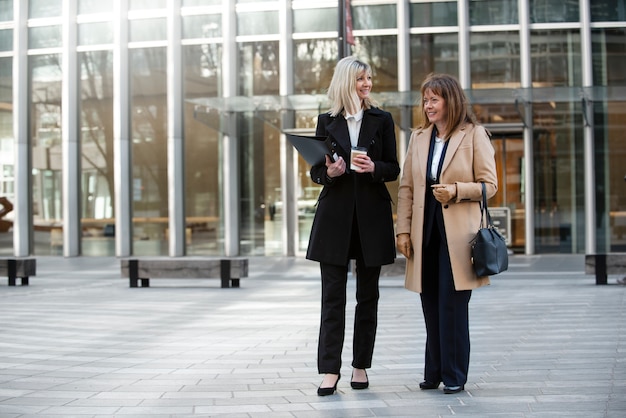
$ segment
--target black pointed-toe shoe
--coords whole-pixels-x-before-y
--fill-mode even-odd
[[[420,389],[425,390],[430,390],[439,388],[440,382],[436,382],[424,381],[419,384]]]
[[[369,386],[369,380],[367,380],[364,382],[356,382],[352,380],[351,380],[350,384],[351,384],[352,389],[360,390],[363,389],[367,389]],[[365,372],[366,374],[366,379],[367,377],[367,372]]]
[[[460,392],[464,390],[464,386],[449,386],[445,385],[443,390],[445,394],[452,394]]]
[[[317,392],[318,396],[326,396],[334,394],[337,388],[337,385],[341,375],[339,374],[335,383],[334,386],[330,387],[318,387]]]

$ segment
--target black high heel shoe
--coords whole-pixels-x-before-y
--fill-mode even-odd
[[[364,382],[356,382],[352,380],[350,382],[352,389],[360,390],[363,389],[367,389],[369,386],[369,379],[368,379]],[[366,377],[367,379],[367,373],[365,370]]]
[[[334,386],[330,387],[318,387],[317,392],[318,396],[326,396],[334,394],[337,388],[338,381],[339,381],[341,376],[339,373],[338,376]]]

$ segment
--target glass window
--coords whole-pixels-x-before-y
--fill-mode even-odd
[[[578,86],[582,85],[580,34],[578,30],[541,30],[539,31],[531,31],[531,60],[532,80],[534,86]]]
[[[13,50],[13,31],[12,29],[8,29],[6,30],[0,30],[0,51],[9,51]]]
[[[598,1],[590,2],[591,16],[591,21],[598,22],[620,21],[622,22],[626,21],[626,2],[623,0],[604,0],[602,1]]]
[[[593,84],[597,86],[626,86],[626,47],[626,29],[622,28],[616,29],[592,30],[592,44],[594,81]]]
[[[129,10],[135,10],[156,9],[161,9],[166,7],[166,0],[130,0],[129,5]]]
[[[579,9],[579,4],[578,0],[530,0],[530,19],[531,23],[542,23],[565,22],[578,22],[580,18]]]
[[[256,43],[250,43],[240,44],[239,48],[240,60],[240,70],[239,75],[240,79],[239,94],[245,96],[278,94],[279,90],[279,46],[278,42],[260,42]]]
[[[80,83],[78,84],[80,101],[80,123],[79,127],[81,158],[81,225],[83,230],[81,247],[83,256],[115,256],[114,209],[114,142],[113,119],[113,51],[97,51],[79,53]]]
[[[78,0],[78,14],[91,14],[100,13],[113,12],[114,1],[92,0]]]
[[[12,57],[4,57],[0,59],[0,102],[9,103],[13,103],[13,96],[12,87],[13,83],[12,66]],[[2,111],[8,111],[9,107],[3,108],[2,107]],[[13,137],[13,133],[11,133],[10,137]]]
[[[595,100],[594,105],[594,149],[596,153],[595,165],[596,169],[596,215],[598,227],[596,238],[597,252],[624,251],[626,247],[626,194],[624,190],[625,177],[624,164],[626,160],[626,142],[623,134],[626,129],[626,102],[623,97],[618,100]]]
[[[215,14],[213,15],[204,15],[184,16],[182,22],[183,38],[187,39],[200,38],[198,39],[222,37],[222,15]]]
[[[132,175],[133,250],[135,255],[164,255],[168,254],[167,235],[168,220],[167,139],[167,57],[166,48],[146,48],[130,50],[131,86],[131,97]]]
[[[91,23],[79,24],[78,29],[78,45],[89,45],[112,44],[114,41],[112,22],[97,22],[95,23]]]
[[[470,34],[470,46],[471,74],[472,88],[515,87],[519,87],[520,83],[520,57],[519,34],[516,32],[481,32]]]
[[[187,230],[187,255],[223,255],[223,250],[224,232],[221,211],[223,193],[219,182],[221,165],[220,150],[221,135],[219,113],[215,111],[195,112],[195,106],[187,100],[198,98],[219,97],[221,82],[221,66],[222,44],[183,46],[185,113],[184,119],[185,151],[185,203]]]
[[[457,9],[457,2],[437,2],[433,3],[410,3],[410,27],[416,27],[450,26],[458,26]]]
[[[277,34],[279,33],[278,15],[278,11],[266,11],[262,12],[241,12],[237,14],[237,35],[254,35]]]
[[[534,153],[533,157],[534,213],[535,248],[537,253],[575,253],[584,251],[584,151],[582,110],[580,102],[557,102],[547,103],[533,103],[533,114],[534,134],[533,143]]]
[[[626,144],[623,133],[626,129],[626,102],[623,96],[615,99],[602,99],[602,93],[606,89],[597,89],[594,93],[594,148],[596,152],[596,183],[602,192],[597,195],[596,202],[597,217],[599,226],[596,240],[598,251],[623,251],[626,247],[626,195],[624,191],[624,161],[626,161]],[[626,54],[626,28],[598,29],[592,31],[593,75],[594,80],[593,84],[597,86],[626,86],[626,62],[623,58]]]
[[[490,25],[513,24],[518,24],[518,0],[471,0],[469,4],[470,25]]]
[[[320,32],[331,31],[337,31],[338,19],[338,12],[337,8],[316,8],[314,9],[297,9],[293,11],[293,19],[294,33]]]
[[[29,65],[31,85],[29,110],[30,132],[32,151],[32,199],[33,205],[32,214],[33,218],[35,247],[34,252],[38,255],[58,255],[62,253],[63,243],[62,227],[63,223],[62,185],[61,104],[62,79],[61,62],[61,56],[56,54],[29,57]]]
[[[397,28],[396,6],[392,4],[387,5],[377,5],[352,7],[352,12],[353,28],[356,30],[365,29],[363,30],[374,29]]]
[[[397,42],[397,36],[367,36],[365,37],[356,37],[356,44],[352,49],[354,55],[368,63],[372,67],[373,77],[373,92],[381,92],[390,91],[394,92],[398,90]]]
[[[0,0],[0,22],[3,21],[12,21],[13,19],[13,0]]]
[[[337,62],[338,44],[336,39],[312,39],[308,40],[294,41],[294,90],[296,94],[324,94],[329,84],[333,74],[334,68]]]
[[[280,136],[281,116],[279,111],[258,111],[238,114],[238,134],[240,143],[239,156],[241,187],[240,211],[241,215],[241,252],[248,255],[279,254],[281,249],[281,224],[275,220],[275,207],[280,186],[281,171],[277,165],[266,163],[276,159],[280,154]],[[241,77],[239,94],[244,96],[261,95],[279,95],[279,67],[278,42],[258,42],[239,44],[239,58]]]
[[[152,19],[130,20],[130,41],[133,42],[158,41],[167,39],[167,34],[166,19],[162,18],[156,18]]]
[[[9,211],[0,216],[0,239],[2,243],[0,246],[0,253],[10,256],[13,255],[13,234],[11,230],[15,213],[9,207],[15,202],[14,173],[14,144],[13,123],[12,100],[12,57],[0,58],[0,197],[0,210],[4,208]]]
[[[28,9],[29,13],[29,18],[41,18],[58,17],[62,16],[62,0],[29,0],[29,5]]]
[[[61,26],[45,26],[41,27],[33,27],[29,28],[29,37],[28,41],[30,49],[48,48],[58,47],[62,46]]]
[[[458,33],[448,33],[446,34],[431,34],[411,35],[410,41],[411,65],[411,89],[418,92],[424,79],[430,72],[445,73],[458,77],[459,66],[458,63]]]

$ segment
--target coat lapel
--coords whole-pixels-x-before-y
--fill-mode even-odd
[[[344,157],[350,155],[351,146],[346,119],[341,115],[339,115],[328,125],[327,130],[331,135],[337,142],[344,152],[343,153]]]
[[[443,174],[448,166],[450,165],[451,160],[459,147],[465,135],[464,127],[456,131],[449,140],[448,148],[447,148],[441,172],[443,176]]]
[[[419,170],[418,170],[420,178],[425,179],[427,174],[428,168],[427,166],[432,132],[433,126],[429,128],[421,131],[420,135],[418,136],[419,140],[417,144],[417,157],[419,165]]]

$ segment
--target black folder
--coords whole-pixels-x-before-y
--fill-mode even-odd
[[[286,134],[287,138],[303,157],[311,166],[325,162],[325,155],[329,155],[332,160],[337,160],[337,156],[329,138],[322,136],[306,136],[291,134]]]

